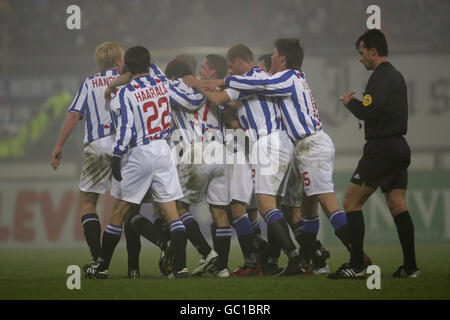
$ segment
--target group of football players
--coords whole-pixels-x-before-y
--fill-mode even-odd
[[[303,50],[296,38],[280,38],[275,42],[273,54],[264,55],[255,61],[252,51],[243,44],[237,44],[228,49],[225,57],[211,53],[202,60],[197,77],[195,56],[181,54],[168,63],[164,72],[153,62],[148,48],[136,46],[124,51],[119,43],[107,42],[96,47],[96,58],[100,72],[84,80],[72,104],[51,157],[51,164],[55,170],[60,164],[63,146],[80,119],[85,119],[84,162],[79,185],[82,205],[82,226],[93,260],[84,266],[85,276],[91,278],[108,278],[110,260],[124,230],[128,255],[128,277],[139,278],[140,236],[146,238],[161,249],[159,268],[163,277],[180,278],[205,274],[216,277],[270,275],[275,276],[290,276],[301,274],[331,274],[326,261],[330,254],[316,238],[319,228],[318,206],[319,202],[341,242],[351,251],[351,239],[346,217],[336,198],[332,177],[335,151],[332,140],[324,131],[316,103],[302,70]],[[208,203],[212,219],[211,229],[212,247],[202,233],[191,206],[202,202]],[[114,198],[113,212],[103,234],[96,208],[97,198],[108,190]],[[230,272],[228,260],[233,227],[243,256],[243,265]],[[190,274],[186,265],[186,247],[188,239],[201,256],[197,265]],[[152,202],[154,214],[151,221],[139,213],[142,202]],[[267,226],[267,237],[262,236],[258,211]],[[289,262],[282,268],[277,264],[282,250]],[[364,254],[364,266],[370,265],[370,259]]]

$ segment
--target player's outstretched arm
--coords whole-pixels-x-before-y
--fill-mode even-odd
[[[205,80],[201,80],[197,78],[192,75],[187,75],[183,77],[183,81],[189,86],[194,88],[198,90],[202,89],[203,91],[207,91],[214,90],[218,87],[223,87],[224,85],[224,79]]]
[[[224,80],[225,85],[230,88],[248,93],[255,93],[259,95],[272,96],[289,96],[292,92],[291,88],[293,87],[293,77],[299,77],[294,70],[289,70],[283,73],[278,73],[269,77],[265,79],[255,79],[251,77],[247,76],[241,76],[235,75],[226,77]]]
[[[130,72],[126,72],[110,83],[106,89],[104,94],[105,102],[110,103],[112,99],[110,94],[114,93],[117,87],[122,86],[127,84],[132,80],[132,76]]]
[[[216,105],[219,106],[229,102],[230,101],[231,101],[229,96],[227,92],[225,91],[220,91],[216,90],[210,91],[201,91],[203,89],[200,89],[200,92],[201,92],[212,102]]]
[[[205,96],[212,102],[217,106],[222,105],[230,101],[230,97],[228,95],[225,91],[219,91],[215,89],[223,84],[223,80],[211,80],[207,81],[203,80],[200,80],[195,77],[191,75],[186,75],[188,76],[183,77],[183,81],[188,85],[198,90],[201,94]],[[209,90],[210,88],[214,88],[214,90]]]
[[[69,112],[65,120],[63,125],[59,136],[55,146],[51,154],[51,163],[52,167],[56,170],[59,166],[62,155],[62,149],[64,144],[70,135],[80,119],[80,114],[77,112]]]

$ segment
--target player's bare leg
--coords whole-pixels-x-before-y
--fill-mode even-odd
[[[170,240],[170,232],[169,227],[161,213],[160,215],[161,210],[158,204],[159,203],[153,202],[153,214],[155,218],[154,221],[154,225],[161,230],[164,235],[166,240]]]
[[[395,272],[393,276],[398,278],[417,277],[419,276],[419,270],[417,266],[415,251],[414,228],[413,222],[408,210],[406,198],[406,189],[393,189],[385,193],[386,201],[394,220],[402,249],[403,255],[403,265]]]
[[[292,275],[297,274],[301,271],[300,267],[304,264],[297,250],[290,236],[288,226],[281,211],[277,207],[277,198],[274,196],[266,194],[257,194],[258,206],[260,212],[267,224],[268,232],[273,233],[275,239],[288,256],[289,260],[288,266],[278,275]]]
[[[335,194],[334,192],[330,192],[332,193],[327,193],[315,195],[320,203],[323,210],[327,217],[329,217],[335,212],[341,209]]]
[[[161,210],[161,213],[167,222],[169,223],[171,239],[171,247],[173,247],[174,252],[174,256],[172,268],[172,274],[168,277],[188,277],[188,272],[186,266],[186,246],[187,242],[186,231],[185,227],[183,223],[179,218],[179,217],[175,201],[171,201],[167,202],[159,202],[158,204]]]

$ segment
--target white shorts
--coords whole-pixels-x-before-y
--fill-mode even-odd
[[[252,170],[249,164],[231,164],[230,167],[230,196],[231,200],[236,200],[244,203],[248,205],[250,204],[252,197],[254,193],[254,186],[252,178]]]
[[[80,178],[79,189],[84,192],[89,192],[101,194],[105,194],[107,189],[110,187],[111,175],[112,146],[115,138],[114,135],[109,135],[91,142],[84,147],[84,160]]]
[[[285,177],[294,154],[294,147],[287,134],[286,131],[276,131],[266,136],[260,137],[253,147],[252,156],[250,160],[255,171],[255,194],[266,194],[276,196],[284,196],[283,192],[282,183]],[[258,158],[254,158],[257,153]]]
[[[301,195],[303,190],[302,185],[301,177],[298,168],[295,164],[294,159],[288,169],[287,177],[283,183],[283,190],[284,196],[282,197],[281,204],[285,206],[294,207],[300,207],[301,203]]]
[[[229,182],[230,176],[229,167],[227,164],[217,163],[213,163],[202,156],[202,164],[191,164],[181,163],[177,165],[178,173],[184,196],[180,201],[190,204],[196,204],[205,201],[209,204],[216,205],[220,205],[224,206],[230,204]],[[211,149],[215,147],[223,149],[223,144],[216,142],[212,142],[208,143],[203,143],[202,146],[203,150],[210,145]],[[188,155],[188,158],[194,159]]]
[[[333,174],[335,151],[334,145],[330,137],[322,130],[314,134],[295,143],[295,160],[302,178],[304,190],[307,196],[334,192],[334,186],[332,178]]]
[[[153,141],[146,145],[140,145],[133,148],[123,157],[121,173],[123,179],[120,183],[112,178],[113,184],[120,184],[120,188],[119,192],[111,193],[115,198],[137,204],[141,203],[150,188],[153,199],[157,202],[168,202],[182,198],[183,194],[178,178],[177,170],[171,156],[171,151],[168,143],[164,140]]]

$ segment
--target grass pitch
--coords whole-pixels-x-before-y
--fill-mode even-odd
[[[105,280],[81,279],[81,290],[69,290],[66,285],[66,280],[70,275],[65,272],[69,265],[81,266],[89,261],[89,249],[43,250],[32,250],[4,249],[0,250],[0,300],[19,299],[108,299],[204,300],[266,300],[369,299],[450,299],[450,247],[446,245],[417,245],[417,258],[422,277],[416,279],[394,279],[390,277],[402,262],[400,245],[367,245],[365,249],[374,263],[381,267],[381,290],[368,290],[365,280],[329,280],[323,276],[301,276],[278,278],[264,276],[241,278],[211,278],[207,276],[168,280],[155,278],[159,273],[157,265],[159,254],[157,249],[143,244],[140,261],[141,271],[141,278],[133,280],[127,278],[126,250],[122,247],[117,248],[110,267],[110,277]],[[328,246],[331,253],[328,263],[333,271],[349,258],[342,246]],[[232,247],[230,255],[230,270],[234,269],[243,261],[238,247]],[[188,269],[193,270],[199,257],[192,247],[188,247]],[[286,260],[283,254],[280,260],[280,266],[285,266]]]

